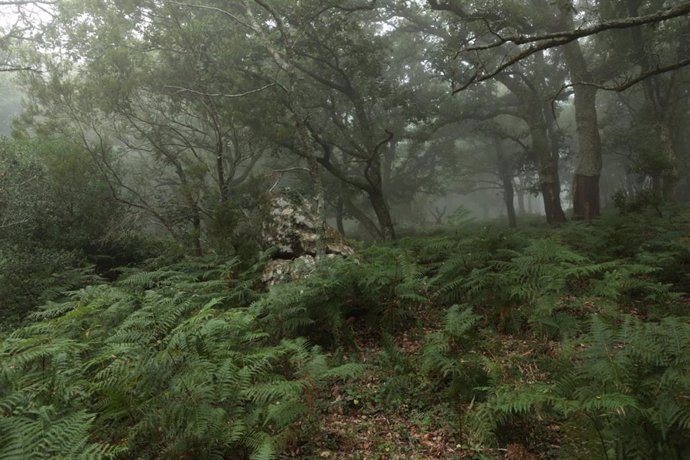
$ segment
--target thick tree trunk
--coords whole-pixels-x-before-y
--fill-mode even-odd
[[[344,221],[344,201],[342,197],[343,196],[339,196],[336,206],[336,225],[337,229],[342,236],[345,236]]]
[[[678,160],[675,147],[673,142],[672,133],[669,123],[664,120],[658,126],[659,137],[661,142],[662,154],[665,160],[666,166],[661,175],[662,182],[661,193],[664,201],[675,201],[676,197],[676,189],[679,179],[677,166]]]
[[[513,187],[516,191],[517,195],[518,209],[518,214],[522,216],[525,215],[526,211],[525,202],[525,194],[523,189],[519,187]]]
[[[560,181],[558,169],[558,154],[553,154],[548,135],[548,126],[544,112],[545,106],[540,99],[539,95],[531,87],[527,87],[516,80],[505,75],[496,77],[521,101],[525,113],[520,116],[527,124],[529,128],[531,141],[531,150],[532,159],[538,167],[539,180],[543,198],[546,219],[549,224],[559,224],[566,221],[565,214],[562,209],[560,198]]]
[[[547,223],[552,224],[560,224],[566,222],[565,214],[561,208],[560,197],[560,188],[557,183],[551,182],[542,182],[540,185],[543,199],[545,216],[546,214]]]
[[[551,153],[548,140],[546,124],[537,119],[529,121],[533,152],[534,156],[539,168],[539,179],[542,195],[547,223],[552,224],[560,224],[566,222],[566,217],[561,205],[560,194],[560,181],[558,169],[558,161]]]
[[[508,218],[509,226],[513,228],[517,227],[517,220],[516,213],[514,205],[514,191],[512,181],[508,180],[508,181],[503,180],[503,196]]]
[[[574,85],[578,148],[578,152],[573,195],[573,219],[591,219],[600,216],[600,205],[599,180],[602,167],[601,146],[595,103],[596,95],[596,88],[582,85]]]
[[[574,213],[574,217],[589,220],[600,215],[599,186],[599,176],[592,176],[575,174],[573,188],[574,186],[574,200],[573,205]]]
[[[396,236],[394,225],[390,213],[389,209],[382,191],[380,190],[370,190],[368,194],[370,202],[375,213],[379,224],[382,239],[386,241],[395,240]]]
[[[513,171],[510,160],[506,158],[503,150],[503,146],[501,140],[495,139],[495,146],[500,177],[502,183],[504,204],[505,203],[508,220],[510,227],[517,227],[517,221],[514,204]]]
[[[386,241],[395,240],[396,236],[395,229],[388,205],[385,198],[381,170],[380,157],[376,152],[375,148],[371,161],[368,165],[365,175],[368,185],[366,192],[378,221],[381,238]]]
[[[591,219],[600,215],[599,178],[602,170],[601,143],[598,127],[598,119],[596,109],[596,100],[597,88],[586,84],[593,81],[581,48],[578,41],[573,41],[563,46],[564,55],[573,85],[576,128],[578,145],[575,181],[573,188],[573,219]],[[560,12],[559,22],[562,30],[570,30],[574,28],[572,15],[574,10],[570,1],[562,1],[559,6]]]
[[[373,238],[378,240],[382,238],[381,232],[373,220],[369,218],[369,216],[355,205],[347,196],[342,195],[343,203],[349,214],[353,216],[366,230]]]
[[[202,256],[203,252],[201,240],[202,233],[201,228],[201,220],[199,212],[195,208],[192,218],[192,224],[193,228],[192,233],[193,244],[194,256]]]

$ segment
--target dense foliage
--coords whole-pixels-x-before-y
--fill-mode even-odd
[[[509,446],[549,457],[559,449],[563,458],[687,458],[690,446],[690,323],[686,310],[690,214],[677,208],[650,230],[648,217],[611,216],[591,225],[572,224],[555,231],[537,226],[518,231],[469,223],[435,236],[407,238],[395,244],[361,249],[355,257],[324,259],[310,277],[265,289],[259,279],[264,259],[242,268],[236,260],[173,257],[153,259],[140,269],[126,268],[115,282],[101,282],[66,293],[63,300],[46,303],[32,314],[26,326],[5,333],[0,350],[0,458],[275,458],[282,452],[314,453],[324,429],[319,422],[330,413],[440,414],[439,419],[421,426],[443,426],[466,452],[491,456],[492,448]],[[374,354],[366,364],[350,352],[367,346]],[[640,251],[628,249],[641,230],[649,229]],[[420,346],[409,351],[401,337],[416,336]],[[364,381],[383,378],[375,391]],[[333,398],[337,388],[347,396]]]
[[[47,304],[33,315],[33,323],[10,334],[3,343],[0,442],[2,458],[76,458],[151,457],[240,458],[252,453],[252,458],[270,458],[298,438],[304,424],[314,423],[314,403],[325,380],[351,375],[359,369],[355,366],[329,367],[325,354],[302,338],[276,338],[261,328],[255,310],[237,300],[245,294],[229,286],[232,263],[185,261],[153,271],[131,273],[112,285],[96,285],[71,293],[69,301]]]
[[[0,460],[57,459],[490,458],[690,459],[690,71],[690,2],[678,0],[200,0],[193,2],[146,0],[0,0],[0,136],[0,194]]]

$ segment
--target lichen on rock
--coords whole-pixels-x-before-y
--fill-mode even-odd
[[[347,256],[354,254],[354,250],[346,243],[342,235],[325,223],[326,228],[321,232],[315,203],[292,190],[284,190],[280,193],[272,195],[269,200],[269,210],[262,228],[261,240],[264,248],[277,248],[273,259],[266,266],[262,277],[265,284],[272,285],[306,277],[313,271],[316,265],[321,235],[324,239],[322,247],[326,257]]]

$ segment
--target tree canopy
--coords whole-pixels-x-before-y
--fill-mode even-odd
[[[0,0],[0,460],[49,459],[505,458],[690,459],[690,168],[690,2],[675,0]]]

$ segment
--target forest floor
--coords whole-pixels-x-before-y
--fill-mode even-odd
[[[305,455],[329,459],[407,459],[426,460],[448,458],[472,458],[473,452],[463,447],[460,438],[442,418],[404,405],[393,412],[378,401],[386,375],[373,366],[364,378],[349,386],[333,385],[330,389],[330,407],[325,409],[320,420],[321,426],[306,451],[298,449],[291,453],[292,458],[305,458]],[[366,365],[382,350],[377,341],[368,341],[360,345],[362,351],[352,356],[352,360]],[[418,353],[422,345],[420,338],[410,338],[407,333],[396,343],[410,358]]]
[[[288,458],[375,460],[501,459],[510,460],[532,460],[552,458],[551,454],[558,449],[559,424],[548,425],[548,435],[538,441],[540,454],[535,454],[534,444],[530,449],[518,442],[510,444],[505,448],[489,448],[485,446],[474,446],[449,418],[472,407],[452,408],[441,404],[433,405],[417,399],[413,393],[392,411],[390,401],[385,399],[385,386],[395,370],[376,361],[383,352],[381,338],[361,326],[355,338],[354,352],[347,354],[342,358],[368,366],[367,374],[355,382],[333,385],[324,400],[331,401],[323,409],[319,424],[308,444],[288,452]],[[532,381],[539,381],[546,378],[535,363],[541,353],[556,354],[560,343],[553,341],[532,341],[506,334],[495,337],[502,350],[491,358],[497,362],[506,361],[517,363],[522,374]],[[442,311],[419,311],[415,312],[420,324],[393,337],[395,345],[410,363],[417,363],[424,346],[424,337],[439,331]]]
[[[690,277],[690,211],[660,222],[656,217],[630,219],[618,216],[587,226],[575,222],[561,229],[527,228],[519,230],[478,228],[436,237],[409,238],[393,244],[362,247],[356,259],[335,258],[321,264],[311,276],[267,288],[259,280],[264,261],[240,269],[240,259],[196,258],[155,259],[140,268],[127,268],[115,282],[85,277],[83,289],[70,289],[32,312],[23,326],[0,334],[0,458],[81,458],[95,452],[97,458],[341,459],[410,460],[448,459],[509,460],[640,458],[690,459]]]

